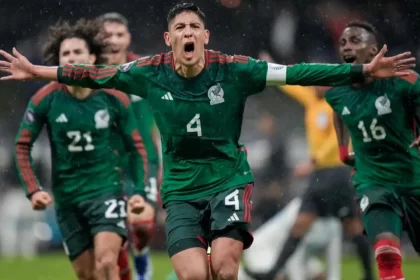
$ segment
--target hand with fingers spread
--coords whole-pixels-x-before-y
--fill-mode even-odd
[[[365,67],[363,69],[365,74],[371,77],[376,78],[388,78],[396,76],[406,76],[410,74],[409,70],[415,67],[415,58],[411,56],[411,52],[407,52],[390,57],[386,57],[384,56],[387,51],[387,45],[384,45],[380,52],[376,55],[370,63],[362,65]]]
[[[139,195],[133,195],[128,201],[128,209],[129,213],[139,214],[144,210],[145,206],[145,201],[143,197]]]
[[[44,191],[39,191],[35,193],[34,193],[31,198],[32,208],[35,210],[45,210],[48,205],[52,203],[52,199],[49,193],[48,193]]]
[[[13,48],[13,55],[6,52],[0,49],[0,55],[7,59],[0,61],[0,71],[10,74],[10,75],[0,78],[2,80],[29,80],[35,78],[34,71],[34,65],[24,56],[17,51],[16,48]]]

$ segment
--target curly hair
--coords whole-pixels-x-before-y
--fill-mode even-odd
[[[89,20],[82,18],[72,24],[68,21],[59,20],[55,25],[50,27],[48,31],[48,37],[46,43],[43,48],[43,59],[46,64],[51,65],[59,65],[59,56],[61,43],[66,39],[73,38],[78,38],[84,40],[88,47],[90,54],[96,54],[96,59],[95,64],[99,64],[107,62],[104,56],[106,52],[107,48],[105,41],[106,36],[99,21],[95,20]]]

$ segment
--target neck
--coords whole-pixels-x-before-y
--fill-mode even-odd
[[[185,78],[192,78],[197,76],[204,69],[205,65],[205,56],[203,53],[203,55],[198,62],[192,65],[185,65],[181,63],[174,56],[174,59],[175,71],[181,76]]]
[[[82,100],[87,98],[92,92],[92,89],[86,88],[77,87],[67,86],[67,88],[70,93],[74,98]]]

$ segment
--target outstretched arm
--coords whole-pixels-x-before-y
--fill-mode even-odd
[[[355,164],[355,160],[354,153],[350,153],[349,151],[349,147],[350,137],[347,129],[341,119],[335,111],[333,117],[334,123],[334,127],[336,131],[337,139],[339,147],[339,151],[340,159],[345,164],[353,167]]]
[[[407,52],[391,57],[384,57],[387,50],[386,44],[370,63],[361,65],[341,64],[309,64],[303,63],[290,66],[281,65],[268,63],[267,76],[267,85],[282,85],[286,84],[290,85],[315,86],[337,86],[363,82],[366,77],[381,78],[388,78],[396,76],[407,76],[410,72],[407,70],[414,67],[415,58],[411,57],[411,53]]]

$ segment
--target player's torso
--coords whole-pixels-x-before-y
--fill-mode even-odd
[[[111,130],[117,115],[115,107],[112,103],[112,99],[108,98],[107,94],[101,91],[96,91],[84,100],[79,100],[71,97],[69,93],[62,91],[54,93],[51,99],[46,121],[49,135],[51,140],[52,155],[53,161],[54,184],[65,184],[67,180],[80,182],[81,179],[95,177],[94,185],[99,182],[115,172],[114,167],[115,157],[112,151],[111,134]]]
[[[148,101],[152,109],[161,135],[165,177],[164,184],[169,184],[177,180],[188,180],[192,187],[197,186],[222,184],[240,170],[246,179],[239,179],[239,185],[244,181],[252,181],[252,176],[245,158],[245,153],[240,151],[238,145],[246,97],[243,83],[235,79],[228,66],[215,63],[202,71],[198,77],[189,80],[182,77],[173,71],[170,65],[163,65],[156,77],[152,77],[152,86],[149,90]]]
[[[377,181],[382,183],[387,182],[394,185],[400,185],[420,183],[420,177],[415,174],[420,174],[420,158],[416,149],[410,149],[409,146],[414,139],[413,124],[413,118],[406,95],[396,90],[393,80],[378,81],[367,87],[358,89],[349,87],[338,89],[335,94],[337,98],[333,105],[335,110],[340,116],[350,132],[352,143],[356,156],[356,170],[355,181]]]

